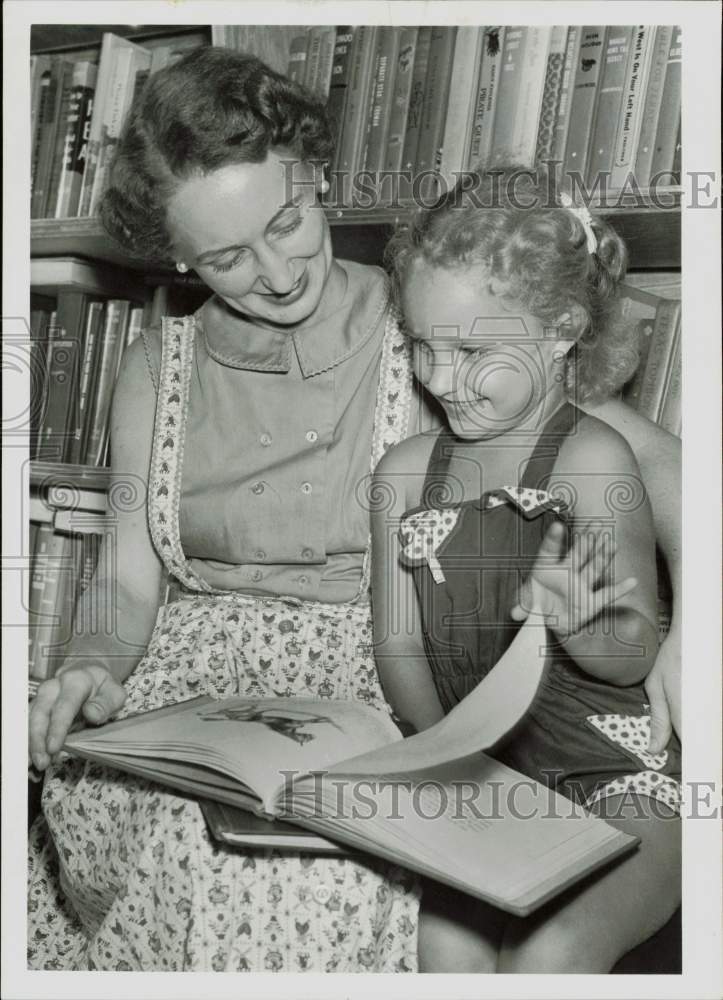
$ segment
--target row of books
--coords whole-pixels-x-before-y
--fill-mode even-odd
[[[528,167],[550,158],[561,162],[565,172],[577,172],[590,187],[603,171],[609,172],[608,189],[621,189],[631,172],[638,187],[645,188],[656,175],[665,186],[679,183],[680,161],[681,30],[673,26],[424,27],[347,26],[311,28],[292,42],[287,73],[326,99],[336,138],[334,169],[355,175],[360,171],[434,171],[453,184],[455,172],[479,165],[517,164]]]
[[[63,218],[96,214],[111,155],[134,95],[144,84],[150,74],[174,62],[190,50],[206,42],[205,32],[181,33],[149,48],[112,33],[104,33],[100,52],[89,50],[84,58],[71,59],[64,55],[31,55],[31,218]]]
[[[31,326],[34,397],[31,412],[30,458],[48,461],[99,466],[106,464],[108,455],[110,414],[113,391],[123,352],[139,334],[144,321],[144,309],[128,300],[116,298],[102,299],[88,292],[59,287],[55,309],[48,309],[54,304],[42,298],[31,303]]]
[[[28,594],[29,654],[29,677],[41,680],[52,676],[65,657],[74,629],[81,631],[90,624],[79,620],[76,610],[77,602],[89,587],[96,568],[102,539],[99,533],[81,533],[58,530],[50,518],[42,521],[30,520],[30,576]]]
[[[623,390],[623,399],[641,414],[678,437],[682,434],[682,348],[680,277],[654,273],[649,276],[641,275],[630,276],[626,281],[623,314],[625,321],[634,328],[637,339],[639,362],[635,374]]]

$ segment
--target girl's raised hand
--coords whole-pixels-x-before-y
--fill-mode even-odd
[[[517,603],[511,611],[512,619],[519,621],[526,619],[533,608],[539,610],[546,625],[560,638],[576,633],[608,606],[613,605],[637,586],[637,580],[632,576],[618,583],[610,577],[615,548],[605,533],[592,526],[576,530],[572,546],[566,551],[567,528],[558,520],[552,524],[544,537],[531,573],[520,589]]]

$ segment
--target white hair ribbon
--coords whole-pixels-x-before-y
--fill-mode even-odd
[[[581,223],[585,232],[587,243],[587,249],[589,254],[595,254],[598,245],[596,237],[592,227],[592,217],[586,206],[575,206],[570,196],[565,192],[560,192],[560,200],[563,206],[574,214]]]

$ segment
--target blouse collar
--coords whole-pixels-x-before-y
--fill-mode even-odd
[[[304,378],[309,378],[336,366],[360,350],[373,334],[388,304],[389,292],[387,277],[380,268],[347,261],[336,261],[347,274],[347,286],[345,296],[339,307],[313,324],[288,331],[279,331],[262,328],[232,313],[221,299],[214,295],[196,313],[196,322],[201,331],[207,353],[217,362],[228,367],[261,372],[287,373],[291,370],[293,349]]]

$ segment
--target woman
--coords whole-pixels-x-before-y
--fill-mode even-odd
[[[31,750],[36,767],[46,768],[78,712],[92,724],[200,694],[297,695],[355,698],[386,708],[372,656],[369,603],[368,510],[358,487],[387,447],[416,430],[423,401],[412,398],[411,373],[382,270],[333,259],[328,225],[316,197],[326,188],[320,166],[329,156],[330,142],[323,111],[301,88],[240,53],[203,48],[151,78],[121,141],[103,208],[104,224],[128,249],[154,260],[173,260],[180,271],[193,268],[215,294],[193,317],[164,323],[164,332],[149,331],[126,354],[116,390],[112,426],[113,482],[132,476],[147,484],[148,502],[118,510],[116,543],[105,551],[97,574],[116,619],[112,638],[79,637],[58,676],[41,687],[31,712]],[[212,846],[196,805],[143,782],[76,761],[54,762],[44,786],[44,816],[33,829],[30,901],[30,961],[32,968],[407,971],[416,969],[417,884],[411,876],[382,862],[265,855],[254,857]],[[677,525],[664,453],[667,437],[618,404],[602,416],[623,430],[637,454],[655,506],[661,543],[674,558]],[[158,609],[163,564],[186,588],[179,600]]]

